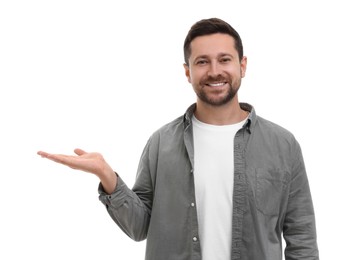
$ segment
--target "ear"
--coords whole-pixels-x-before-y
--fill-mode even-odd
[[[241,77],[242,78],[244,78],[246,73],[247,63],[247,57],[245,56],[244,55],[240,63]]]
[[[191,83],[190,71],[189,66],[185,63],[184,62],[183,66],[185,70],[185,74],[187,78],[189,83]]]

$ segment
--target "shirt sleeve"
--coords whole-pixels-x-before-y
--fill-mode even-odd
[[[307,176],[301,150],[299,145],[296,141],[293,148],[293,155],[294,157],[292,169],[292,176],[290,185],[289,196],[286,214],[284,221],[283,232],[284,238],[286,242],[285,255],[285,260],[318,260],[319,256],[317,244],[315,218],[312,200]]]
[[[104,190],[100,182],[98,190],[100,201],[105,205],[109,214],[114,221],[122,230],[125,233],[131,238],[136,241],[144,240],[147,236],[150,220],[153,195],[153,187],[150,175],[150,165],[149,167],[150,158],[149,151],[150,139],[142,154],[138,169],[137,177],[133,189],[128,188],[120,176],[116,175],[118,179],[116,188],[112,194],[107,194]]]

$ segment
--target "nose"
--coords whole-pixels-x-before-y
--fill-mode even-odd
[[[208,70],[208,76],[212,77],[216,77],[221,74],[221,72],[220,65],[216,62],[211,62]]]

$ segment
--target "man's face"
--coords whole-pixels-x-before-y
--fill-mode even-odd
[[[217,33],[209,35],[196,37],[190,44],[191,50],[191,54],[189,58],[189,66],[184,65],[185,70],[188,80],[192,85],[194,90],[198,97],[198,102],[202,102],[214,106],[220,106],[226,104],[234,98],[241,84],[241,80],[245,75],[247,61],[245,56],[240,62],[238,53],[235,47],[234,40],[230,35]]]

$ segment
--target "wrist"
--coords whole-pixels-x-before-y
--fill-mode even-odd
[[[117,175],[109,166],[109,168],[105,170],[99,175],[98,176],[103,187],[106,192],[106,193],[111,194],[115,189],[117,185]]]

